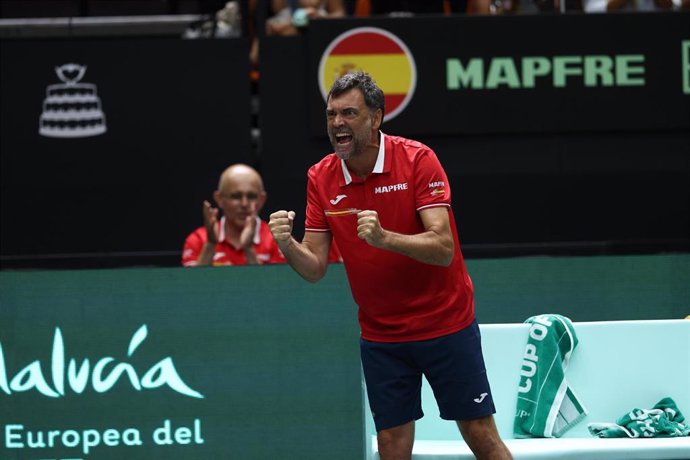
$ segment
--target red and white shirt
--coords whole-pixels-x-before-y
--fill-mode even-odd
[[[381,134],[381,142],[377,160],[373,172],[364,180],[351,175],[345,163],[334,154],[330,154],[309,169],[308,176],[307,212],[305,230],[311,232],[331,232],[340,250],[355,301],[359,307],[359,319],[362,337],[367,340],[389,342],[426,340],[456,332],[468,326],[474,319],[473,287],[460,250],[458,235],[451,206],[451,193],[447,177],[433,150],[417,141]],[[370,246],[357,236],[357,212],[361,210],[376,210],[383,229],[403,234],[417,234],[425,231],[418,212],[424,209],[439,206],[447,208],[455,245],[455,255],[449,267],[434,266],[416,261],[409,257]]]
[[[271,233],[267,223],[257,217],[258,221],[254,238],[253,245],[257,258],[262,264],[279,263],[285,263],[286,261]],[[227,265],[246,265],[247,263],[243,248],[235,248],[227,239],[225,233],[225,217],[222,217],[219,223],[219,237],[213,257],[212,265],[216,266]],[[188,236],[184,244],[182,256],[182,266],[195,266],[203,247],[207,240],[207,232],[204,226],[198,228]]]

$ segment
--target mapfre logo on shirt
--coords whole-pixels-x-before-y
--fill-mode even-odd
[[[435,196],[445,194],[445,182],[443,181],[434,181],[429,183],[428,188],[431,189],[430,194],[430,195]]]
[[[408,188],[408,183],[406,182],[402,183],[385,186],[378,186],[374,188],[374,193],[376,194],[393,192],[398,191],[407,190]]]

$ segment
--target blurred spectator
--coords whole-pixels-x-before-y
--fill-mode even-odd
[[[620,11],[638,11],[642,12],[672,10],[686,10],[690,9],[690,0],[584,0],[584,11],[588,13],[594,13]]]
[[[489,0],[489,6],[488,4],[489,13],[493,15],[511,14],[515,14],[523,11],[521,5],[520,0]]]
[[[267,198],[262,179],[256,170],[244,164],[236,164],[227,168],[221,175],[217,190],[212,194],[223,215],[219,217],[219,209],[212,207],[208,201],[204,201],[202,205],[203,225],[190,234],[185,241],[181,262],[185,266],[212,265],[238,265],[272,263],[284,263],[285,260],[270,232],[267,225],[258,215]]]
[[[185,241],[182,256],[182,266],[225,265],[249,265],[279,263],[286,263],[266,223],[258,216],[267,198],[262,179],[256,169],[244,164],[234,164],[225,169],[220,177],[218,188],[213,194],[214,200],[219,207],[214,208],[207,200],[202,203],[203,225],[189,234]],[[340,254],[336,246],[332,244],[328,259],[328,263],[341,262]],[[221,217],[218,209],[223,212]]]
[[[184,32],[183,38],[193,39],[200,38],[229,38],[240,37],[242,34],[242,21],[240,5],[238,1],[227,1],[223,7],[212,14],[208,19],[199,21],[191,24]]]
[[[422,14],[439,14],[447,12],[445,4],[445,0],[370,0],[371,6],[371,15],[391,15]]]
[[[690,0],[656,0],[655,3],[660,9],[669,10],[679,10],[690,11]]]
[[[266,21],[266,34],[276,36],[285,36],[296,35],[314,19],[346,17],[346,12],[344,0],[271,0],[271,12],[274,14]]]
[[[565,1],[565,12],[574,12],[597,13],[620,11],[635,12],[644,12],[674,10],[686,10],[690,9],[690,0],[533,0],[539,11],[546,12],[561,11],[561,1]]]
[[[562,12],[562,6],[561,1],[565,1],[565,12],[580,12],[584,11],[583,2],[588,0],[535,0],[534,2],[539,12]]]
[[[492,0],[363,0],[370,5],[368,6],[371,15],[380,15],[401,16],[425,14],[443,14],[447,15],[456,14],[489,14],[492,12],[491,7]]]

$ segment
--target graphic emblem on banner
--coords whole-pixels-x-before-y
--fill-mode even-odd
[[[49,85],[46,90],[46,97],[43,103],[43,110],[40,117],[39,134],[46,137],[73,138],[96,136],[107,132],[105,116],[101,108],[101,102],[97,94],[97,88],[94,84],[78,82],[83,78],[87,66],[73,63],[68,63],[55,68],[58,78],[65,83]]]
[[[371,75],[384,92],[386,109],[385,120],[391,120],[403,111],[412,98],[416,87],[416,66],[413,56],[403,41],[393,34],[383,29],[371,27],[360,27],[348,31],[336,37],[324,51],[319,64],[319,86],[325,101],[332,83],[339,77],[351,71],[363,70]]]
[[[71,389],[74,394],[82,394],[90,383],[98,394],[109,392],[119,380],[128,380],[135,390],[147,389],[151,390],[166,386],[179,393],[189,397],[204,399],[203,395],[186,384],[179,375],[172,357],[168,356],[160,360],[140,376],[134,365],[126,361],[117,362],[113,356],[107,356],[97,359],[92,367],[88,358],[83,359],[79,364],[76,358],[67,359],[64,339],[60,328],[56,326],[53,343],[53,347],[49,364],[52,388],[39,360],[34,360],[15,374],[8,373],[2,344],[0,340],[0,390],[8,395],[35,390],[47,397],[56,398],[67,395],[67,389]],[[144,323],[131,338],[126,357],[131,358],[137,349],[148,336],[148,327]]]

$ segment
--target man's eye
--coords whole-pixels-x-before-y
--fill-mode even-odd
[[[246,197],[246,199],[251,201],[259,199],[259,195],[255,193],[245,193],[247,194],[239,193],[234,193],[229,195],[229,198],[233,200],[240,200],[244,197]]]

